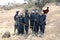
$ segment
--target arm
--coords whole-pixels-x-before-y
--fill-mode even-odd
[[[43,20],[42,24],[46,24],[46,15],[43,16]]]

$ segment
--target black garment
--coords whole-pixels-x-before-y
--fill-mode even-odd
[[[43,15],[39,16],[39,20],[40,30],[43,34],[45,30],[46,20],[46,15],[45,14],[41,14]]]
[[[23,25],[24,21],[24,17],[16,15],[15,17],[14,15],[15,23],[14,27],[15,26],[14,28],[16,32],[16,28],[18,32],[16,33],[18,34],[24,34],[24,26]]]
[[[40,32],[44,33],[45,29],[45,25],[40,25]]]
[[[19,11],[16,11],[16,13],[14,17],[14,20],[17,20],[17,18]]]
[[[37,21],[34,21],[34,26],[33,27],[34,33],[38,33],[39,27],[39,25]]]
[[[34,24],[33,29],[35,33],[38,33],[39,27],[39,20],[38,22],[39,18],[39,14],[37,13],[36,12],[34,19]]]
[[[25,12],[24,22],[25,24],[25,30],[28,35],[29,23],[29,16],[28,12]]]
[[[31,13],[30,16],[30,27],[33,31],[34,22],[34,19],[35,13]]]
[[[17,11],[14,17],[15,24],[14,25],[14,33],[15,33],[18,26],[18,11]]]
[[[27,35],[28,34],[29,26],[27,25],[25,25],[25,30]]]
[[[24,17],[20,16],[18,21],[19,21],[18,29],[18,33],[24,34]]]

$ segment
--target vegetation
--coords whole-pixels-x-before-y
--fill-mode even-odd
[[[28,4],[29,7],[34,6],[39,8],[39,9],[41,13],[42,8],[48,3],[53,2],[59,2],[60,0],[26,0],[24,1],[28,1],[29,6]]]

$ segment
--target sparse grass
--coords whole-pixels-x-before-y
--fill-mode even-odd
[[[32,36],[31,30],[29,28],[29,35],[28,36],[24,35],[26,34],[22,35],[17,36],[19,35],[13,35],[14,31],[14,21],[13,17],[14,17],[16,10],[17,10],[21,11],[25,9],[21,7],[23,6],[20,7],[22,8],[17,8],[9,10],[10,11],[6,10],[8,11],[2,10],[0,12],[0,40],[60,40],[60,24],[59,26],[60,22],[60,6],[57,6],[53,4],[51,4],[53,5],[49,4],[44,7],[44,8],[48,6],[49,6],[50,9],[48,10],[50,10],[48,14],[47,15],[47,22],[50,23],[46,25],[46,28],[45,33],[43,38],[35,36]],[[9,32],[10,30],[11,36],[10,38],[1,38],[2,34],[8,30]],[[35,8],[37,7],[32,7],[27,9],[31,10],[30,11]],[[57,22],[57,20],[58,20],[58,21]]]

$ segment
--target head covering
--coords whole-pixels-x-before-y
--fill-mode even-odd
[[[25,10],[28,11],[28,9]]]
[[[28,9],[26,9],[25,12],[28,12]]]
[[[47,8],[49,8],[48,6]]]
[[[16,13],[19,13],[19,11],[16,11]]]

